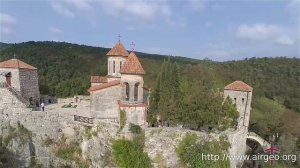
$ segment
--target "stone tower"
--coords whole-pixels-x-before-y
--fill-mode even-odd
[[[6,85],[9,90],[14,92],[15,96],[20,96],[33,105],[38,105],[40,100],[40,95],[38,83],[38,77],[37,68],[34,67],[20,60],[16,59],[11,59],[0,63],[0,83]]]
[[[128,55],[129,55],[127,51],[124,47],[120,41],[118,41],[118,43],[107,53],[108,59],[108,76],[116,77],[120,77],[121,76],[120,71],[122,67],[125,62]]]
[[[244,131],[248,131],[249,122],[250,116],[251,104],[252,96],[252,92],[253,88],[241,81],[234,81],[234,82],[228,85],[224,88],[224,94],[225,98],[229,96],[236,105],[237,111],[239,112],[240,116],[238,122],[238,129],[240,129],[245,128],[246,130]]]
[[[123,103],[130,104],[135,104],[142,103],[143,101],[143,84],[144,86],[143,76],[145,72],[142,66],[134,52],[132,51],[129,55],[120,71],[121,75],[121,84],[123,89],[122,98]]]

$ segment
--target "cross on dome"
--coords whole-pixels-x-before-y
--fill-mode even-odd
[[[129,45],[131,45],[132,51],[134,51],[135,43],[133,42]]]
[[[122,35],[118,34],[118,42],[120,43],[121,36]]]

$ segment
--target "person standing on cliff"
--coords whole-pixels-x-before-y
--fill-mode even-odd
[[[42,101],[41,105],[42,111],[44,111],[44,107],[45,105]]]

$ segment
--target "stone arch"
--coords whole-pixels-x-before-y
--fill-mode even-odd
[[[257,142],[264,150],[269,148],[271,146],[269,142],[268,142],[264,139],[255,133],[253,132],[249,132],[247,135],[247,139],[250,140]]]
[[[139,95],[139,90],[140,82],[136,82],[138,83],[135,83],[134,88],[134,101],[138,101]]]
[[[130,86],[128,82],[124,82],[123,84],[124,88],[124,99],[125,101],[129,101],[130,99]]]

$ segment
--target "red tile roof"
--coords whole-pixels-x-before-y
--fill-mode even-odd
[[[107,83],[108,82],[107,77],[99,76],[91,76],[90,82],[93,83]]]
[[[116,85],[120,84],[120,80],[115,80],[113,81],[109,81],[111,82],[104,83],[100,85],[91,86],[88,90],[90,92],[91,92],[104,89],[112,86],[116,86]]]
[[[20,60],[16,59],[11,59],[0,63],[0,68],[11,68],[18,69],[16,68],[25,69],[31,69],[33,70],[38,69]]]
[[[118,103],[120,108],[121,107],[147,107],[147,104],[143,103],[133,104],[129,104],[123,103],[123,102],[119,100]]]
[[[250,92],[254,89],[252,87],[242,81],[234,81],[234,82],[224,87],[226,88],[223,89],[227,90],[231,90],[242,91]]]
[[[145,72],[140,62],[134,52],[131,52],[125,62],[120,71],[121,73],[126,74],[145,74]]]
[[[107,56],[123,56],[127,57],[129,55],[127,51],[124,46],[123,46],[121,42],[118,42],[107,54]]]

